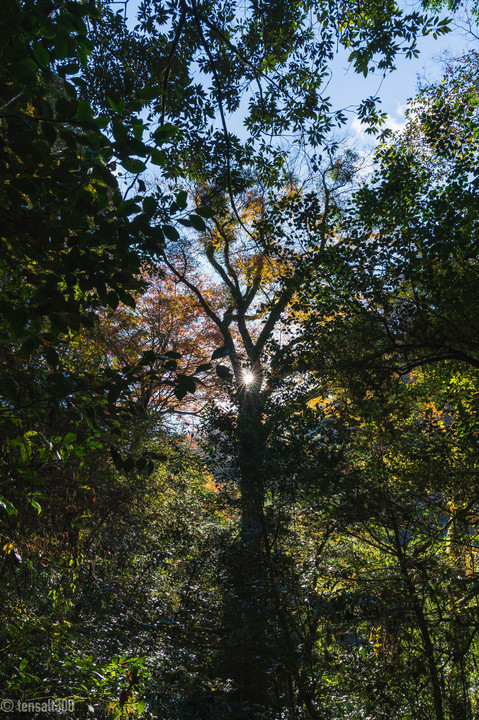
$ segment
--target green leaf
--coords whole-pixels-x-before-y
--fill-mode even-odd
[[[48,363],[51,367],[57,367],[59,363],[59,359],[58,355],[56,351],[53,347],[48,347],[45,354],[46,359]]]
[[[80,100],[78,104],[77,116],[79,120],[83,121],[87,120],[91,120],[93,116],[91,107],[89,102]]]
[[[148,463],[148,458],[144,456],[142,456],[136,463],[136,467],[138,471],[142,472],[146,467]]]
[[[156,86],[148,86],[148,85],[139,90],[136,94],[136,98],[144,102],[150,102],[154,99],[164,94],[162,87],[158,85]]]
[[[477,596],[479,593],[479,582],[475,581],[470,585],[468,596],[469,598]]]
[[[157,148],[153,148],[150,150],[150,154],[151,162],[155,165],[162,167],[165,165],[165,157],[163,153],[159,150]]]
[[[178,400],[182,400],[186,396],[188,392],[186,388],[181,384],[178,385],[174,387],[174,393]]]
[[[61,98],[58,102],[56,107],[58,115],[62,118],[70,118],[76,115],[78,107],[78,101],[74,99]],[[62,137],[63,136],[66,141],[69,136],[72,138],[72,142],[76,144],[77,140],[77,136],[72,133],[68,135],[67,133],[63,133]]]
[[[129,172],[136,174],[143,172],[146,168],[146,164],[142,161],[138,159],[126,158],[121,161],[121,165]]]
[[[71,63],[65,63],[61,68],[63,72],[67,75],[74,75],[78,73],[79,71],[79,67],[78,63],[74,62],[69,62]]]
[[[125,109],[125,104],[124,100],[122,100],[116,101],[109,97],[107,97],[107,99],[108,103],[113,110],[119,114],[123,113]]]
[[[177,230],[171,226],[169,225],[162,225],[162,230],[164,234],[168,239],[172,241],[176,241],[178,240],[180,236]]]
[[[207,228],[207,227],[203,219],[197,215],[194,214],[190,214],[189,217],[191,224],[197,231],[204,232]]]
[[[203,218],[209,219],[214,217],[215,216],[215,212],[210,208],[205,206],[201,206],[195,209],[196,214]]]
[[[118,214],[126,217],[132,214],[141,212],[141,208],[136,204],[135,199],[132,198],[121,203],[117,206],[117,210]]]
[[[114,464],[116,469],[119,471],[121,471],[123,467],[123,464],[121,456],[119,452],[113,447],[110,448],[110,453]]]
[[[50,145],[51,146],[54,144],[57,138],[57,133],[55,128],[53,124],[45,122],[41,126],[43,134]]]
[[[156,200],[153,197],[149,196],[144,199],[143,204],[143,212],[150,220],[153,216],[157,210],[158,205]]]
[[[206,364],[200,364],[196,369],[194,374],[204,372],[211,370],[212,366],[212,364],[210,363],[204,363]]]
[[[224,346],[223,347],[217,348],[213,353],[211,357],[212,361],[213,360],[225,357],[230,355],[230,350],[228,347]]]
[[[68,35],[63,32],[59,32],[55,39],[55,52],[56,56],[60,61],[66,58],[69,52],[68,44]]]
[[[191,393],[193,394],[196,390],[196,383],[193,377],[181,374],[177,374],[178,385],[182,388],[182,392],[185,389],[187,393]]]
[[[115,311],[119,304],[119,299],[117,294],[113,291],[109,291],[107,294],[107,302],[109,307],[111,307]]]
[[[103,448],[102,444],[97,440],[91,437],[87,439],[87,444],[89,448],[93,449],[97,449],[99,450]]]
[[[9,516],[18,514],[18,509],[8,500],[4,497],[0,495],[0,507],[2,507],[6,511]]]
[[[46,39],[51,40],[55,38],[58,30],[54,23],[52,22],[51,18],[47,18],[43,24],[41,28],[40,33],[42,37]]]
[[[103,115],[104,116],[99,116],[94,118],[94,122],[97,128],[101,130],[104,130],[108,125],[110,121],[108,117]]]
[[[40,41],[34,41],[32,44],[33,53],[37,61],[42,68],[46,68],[49,64],[50,58],[48,51]]]
[[[132,295],[121,288],[118,288],[117,291],[120,301],[125,305],[134,309],[136,308],[136,301]]]
[[[141,123],[136,123],[132,125],[132,132],[134,136],[137,140],[141,141],[142,139],[144,128],[143,124],[140,122]]]
[[[140,715],[142,714],[146,706],[146,700],[140,700],[137,705],[136,712]]]
[[[159,143],[165,142],[172,138],[178,131],[176,127],[170,123],[166,123],[155,130],[152,135],[155,140]]]
[[[123,469],[125,472],[129,472],[133,470],[135,466],[134,460],[131,456],[127,456],[125,460],[123,462]]]
[[[39,515],[42,511],[42,509],[38,502],[36,500],[32,498],[28,498],[29,501],[32,506],[37,512]]]
[[[35,79],[37,71],[37,65],[32,58],[26,58],[18,62],[15,69],[16,73],[16,78],[21,82],[25,83],[30,82]]]
[[[150,350],[147,350],[142,353],[142,361],[141,359],[142,364],[150,364],[156,361],[157,357],[157,355],[154,351]]]
[[[94,170],[95,174],[99,176],[110,188],[117,189],[118,183],[115,177],[108,168],[100,164],[96,165]]]
[[[183,191],[178,192],[176,196],[175,197],[176,204],[179,210],[183,210],[186,208],[187,204],[187,200],[188,196],[186,190],[181,190]]]
[[[107,395],[107,400],[108,404],[113,405],[115,404],[120,394],[121,390],[119,387],[115,387],[111,389],[110,389]]]

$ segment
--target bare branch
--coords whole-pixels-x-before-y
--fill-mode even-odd
[[[235,351],[234,342],[228,327],[211,307],[206,300],[198,287],[187,279],[184,274],[180,273],[170,261],[164,255],[163,257],[166,265],[176,277],[194,293],[206,314],[216,325],[222,334],[223,336],[225,346],[231,349],[233,355]]]
[[[212,242],[206,248],[206,256],[208,260],[211,265],[220,276],[224,282],[231,290],[234,295],[237,289],[235,285],[228,275],[224,269],[219,263],[214,256],[215,249]]]

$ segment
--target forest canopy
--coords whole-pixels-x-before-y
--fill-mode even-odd
[[[0,653],[1,710],[6,719],[51,717],[171,720],[473,720],[479,712],[478,424],[478,214],[479,60],[474,50],[443,65],[443,80],[423,86],[409,103],[404,130],[391,134],[377,96],[365,96],[353,111],[376,144],[371,169],[363,147],[342,139],[351,107],[334,107],[329,91],[335,57],[344,52],[357,77],[394,72],[397,64],[418,55],[418,37],[445,34],[453,27],[437,2],[405,8],[396,3],[277,0],[246,3],[191,0],[124,2],[4,0],[0,13],[0,310]],[[477,12],[451,3],[448,12]]]

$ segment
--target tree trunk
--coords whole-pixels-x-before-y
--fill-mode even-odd
[[[416,619],[422,638],[425,657],[429,673],[434,706],[435,720],[445,720],[440,677],[435,656],[434,648],[427,621],[413,581],[410,576],[405,563],[405,554],[401,543],[397,526],[394,527],[396,551],[400,566],[402,578],[408,594],[411,607]]]
[[[241,498],[241,529],[234,553],[234,561],[231,569],[233,594],[228,603],[226,620],[231,628],[227,663],[235,686],[238,706],[238,716],[253,719],[270,707],[269,686],[267,675],[268,660],[267,641],[267,600],[265,555],[262,535],[264,498],[263,463],[264,433],[262,419],[262,402],[259,392],[245,388],[237,418],[238,458],[239,481]]]

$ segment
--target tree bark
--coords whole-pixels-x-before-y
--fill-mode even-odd
[[[400,565],[401,573],[409,598],[412,610],[415,616],[422,637],[425,656],[431,683],[435,716],[435,720],[445,720],[440,678],[437,666],[433,644],[424,612],[413,581],[410,576],[405,563],[405,553],[399,535],[398,526],[394,527],[396,551]]]
[[[271,706],[267,670],[268,666],[267,617],[267,579],[264,547],[262,533],[263,524],[264,488],[262,467],[263,461],[264,435],[262,416],[262,401],[259,392],[245,388],[241,398],[237,418],[238,459],[241,517],[241,528],[234,552],[234,563],[231,569],[234,592],[228,603],[234,604],[227,609],[228,619],[231,629],[227,662],[236,691],[238,716],[253,720]]]

